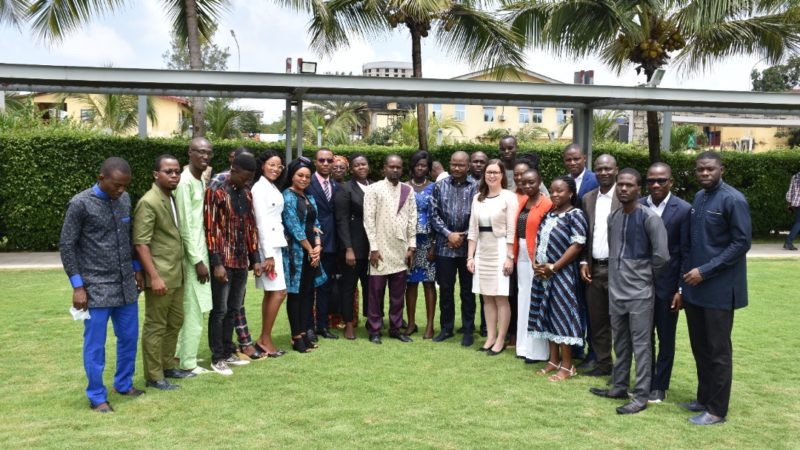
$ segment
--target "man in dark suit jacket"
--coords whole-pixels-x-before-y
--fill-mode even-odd
[[[586,156],[578,143],[572,143],[565,147],[563,154],[563,159],[564,165],[568,173],[575,181],[579,199],[582,199],[584,195],[598,187],[598,181],[595,173],[586,168]]]
[[[666,398],[666,392],[669,388],[675,352],[675,340],[679,311],[682,306],[681,283],[682,265],[687,261],[690,246],[689,237],[689,223],[691,207],[687,202],[671,194],[670,190],[673,183],[670,165],[661,162],[651,165],[647,172],[646,183],[649,196],[640,200],[641,204],[651,209],[660,216],[667,232],[669,254],[670,258],[667,267],[656,275],[654,280],[655,294],[652,346],[655,355],[655,339],[657,333],[658,339],[657,357],[652,358],[652,372],[649,403],[659,403]]]
[[[593,376],[604,376],[612,374],[612,348],[611,320],[609,310],[608,269],[609,255],[608,232],[608,216],[621,206],[615,192],[616,177],[618,172],[617,162],[612,155],[602,154],[594,161],[599,187],[588,192],[582,199],[582,208],[588,220],[587,241],[581,253],[580,270],[582,280],[586,283],[585,295],[588,317],[587,336],[596,359],[593,364],[589,356],[579,369],[591,369],[584,375]]]
[[[362,306],[363,316],[367,315],[369,253],[370,251],[369,243],[364,226],[363,206],[364,196],[364,190],[368,184],[369,164],[367,158],[362,154],[353,154],[350,159],[350,165],[352,169],[352,179],[340,185],[335,196],[335,205],[336,229],[339,240],[340,252],[344,254],[344,263],[341,267],[342,277],[341,283],[342,289],[342,309],[343,317],[346,323],[345,337],[349,339],[355,339],[353,330],[352,303],[357,281],[361,281]]]
[[[329,339],[337,339],[339,337],[328,330],[328,317],[329,305],[334,301],[333,294],[333,286],[336,281],[337,267],[336,258],[337,242],[334,198],[339,185],[331,176],[333,161],[333,152],[326,148],[321,148],[316,152],[315,165],[316,170],[312,177],[311,183],[305,193],[313,196],[316,202],[318,219],[322,232],[322,246],[321,265],[328,277],[327,281],[322,285],[316,288],[316,324],[312,315],[308,317],[307,324],[310,336],[315,339],[317,334]],[[313,332],[316,325],[316,334]]]
[[[696,159],[695,173],[702,188],[696,195],[692,205],[690,227],[691,247],[684,277],[685,285],[683,291],[690,341],[696,364],[698,383],[696,400],[682,405],[685,409],[701,413],[688,420],[697,425],[708,425],[724,422],[728,411],[732,380],[732,349],[731,336],[734,310],[748,305],[746,254],[750,248],[752,229],[748,203],[742,194],[720,179],[724,169],[718,152],[702,152]]]

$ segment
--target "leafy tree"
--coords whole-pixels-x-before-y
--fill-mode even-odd
[[[737,55],[761,55],[776,63],[789,51],[797,50],[800,45],[800,7],[797,1],[757,0],[627,0],[619,1],[553,0],[549,1],[529,0],[510,0],[504,2],[508,20],[516,31],[525,36],[529,44],[571,57],[597,56],[618,73],[632,66],[649,81],[657,69],[665,66],[674,59],[680,69],[689,72],[704,69],[722,58]],[[656,111],[647,111],[649,158],[654,162],[660,160],[660,150],[658,118]]]
[[[549,133],[547,129],[543,127],[538,125],[528,124],[518,130],[515,136],[519,144],[523,142],[528,143],[538,140],[545,139],[549,138]]]
[[[413,77],[422,78],[422,65],[421,52],[422,40],[432,34],[438,45],[458,60],[486,67],[496,68],[499,72],[507,66],[522,67],[524,58],[520,45],[519,36],[514,33],[500,20],[481,7],[497,2],[470,0],[346,0],[278,0],[282,4],[309,13],[311,17],[308,29],[312,47],[321,55],[328,55],[339,49],[349,47],[352,38],[373,38],[387,34],[399,26],[410,34]],[[428,126],[424,103],[417,104],[417,140],[421,149],[428,149]]]
[[[781,92],[790,90],[800,86],[800,57],[793,56],[788,59],[786,63],[772,66],[761,72],[754,69],[751,74],[752,86],[752,91],[773,92]]]
[[[202,70],[217,71],[223,71],[227,70],[228,60],[230,56],[229,47],[221,48],[209,41],[201,41],[201,64]],[[167,68],[173,70],[191,70],[188,46],[184,44],[182,45],[179,38],[173,33],[170,45],[170,49],[162,54],[162,58],[165,63]]]
[[[259,117],[254,111],[243,110],[240,115],[238,119],[238,127],[241,132],[251,134],[256,133],[260,133],[262,128]]]
[[[239,109],[231,106],[233,100],[226,98],[216,98],[208,101],[205,113],[205,124],[210,136],[216,139],[232,139],[241,137],[241,132],[238,126],[238,122],[243,112]]]
[[[104,94],[70,94],[63,97],[77,99],[91,111],[91,123],[100,129],[118,135],[125,133],[138,126],[138,96],[132,95]],[[153,124],[157,123],[157,116],[151,98],[147,97],[147,116]]]
[[[511,134],[510,129],[504,128],[491,128],[477,138],[480,142],[487,143],[494,143],[498,142],[503,136]]]

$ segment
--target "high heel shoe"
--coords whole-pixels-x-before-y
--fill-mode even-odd
[[[412,327],[410,327],[406,329],[405,335],[408,336],[412,335],[418,332],[418,327],[416,324]]]
[[[489,356],[494,356],[498,355],[503,352],[506,348],[508,346],[504,345],[503,346],[499,351],[495,351],[491,349],[488,349],[485,353]]]

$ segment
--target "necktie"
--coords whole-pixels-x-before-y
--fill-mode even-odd
[[[331,197],[331,194],[328,180],[324,180],[323,184],[324,192],[328,201],[330,201]]]

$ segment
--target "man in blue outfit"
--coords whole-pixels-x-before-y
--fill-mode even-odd
[[[138,336],[138,295],[143,287],[140,263],[133,259],[134,252],[131,242],[131,202],[126,190],[131,180],[131,170],[129,164],[121,158],[112,157],[104,161],[96,184],[73,197],[68,204],[60,239],[61,260],[73,288],[72,302],[75,309],[89,312],[90,318],[84,321],[83,359],[88,382],[86,392],[92,410],[103,413],[113,412],[107,397],[107,390],[103,383],[103,373],[105,365],[105,347],[108,319],[112,320],[114,332],[117,338],[117,362],[113,389],[121,395],[137,397],[144,393],[132,385],[135,366]]]
[[[688,420],[697,425],[710,425],[724,422],[727,415],[732,383],[732,350],[731,335],[735,310],[748,305],[746,254],[750,248],[752,229],[748,203],[741,193],[721,180],[724,169],[719,153],[707,151],[697,155],[695,171],[697,179],[702,188],[695,196],[691,212],[690,233],[691,247],[684,277],[684,302],[691,346],[696,364],[698,383],[696,399],[680,406],[699,414]]]

